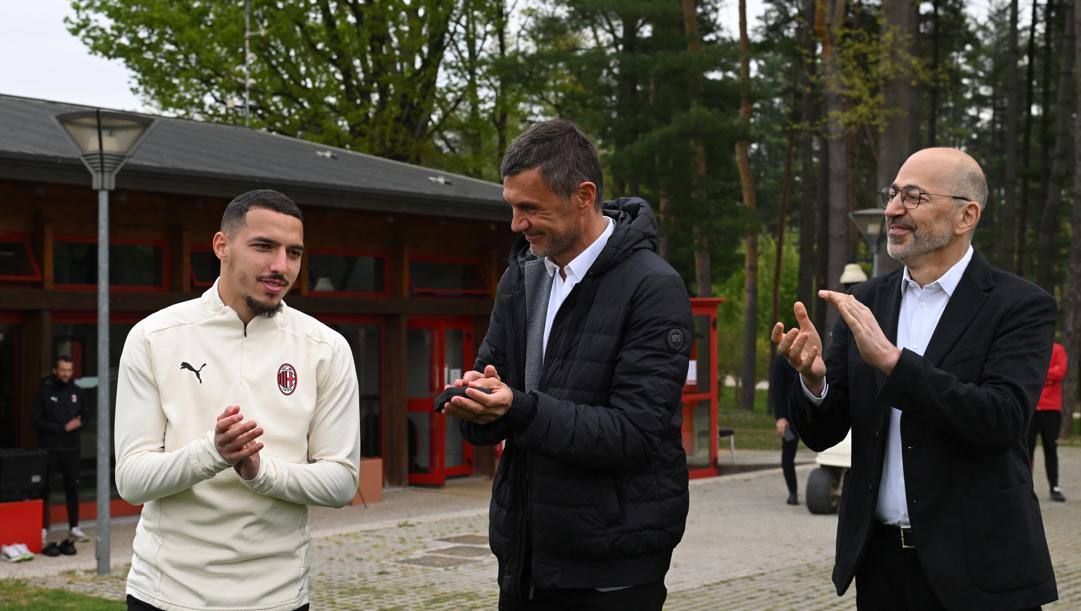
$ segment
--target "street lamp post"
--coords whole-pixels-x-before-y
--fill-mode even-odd
[[[872,253],[872,277],[879,275],[879,246],[883,232],[885,218],[881,208],[873,208],[853,211],[849,215],[850,219],[857,227],[861,235]]]
[[[96,470],[97,508],[96,550],[98,575],[108,575],[110,568],[110,497],[111,445],[109,310],[109,191],[115,188],[116,174],[141,143],[153,120],[145,117],[96,109],[58,115],[57,121],[79,149],[83,161],[93,176],[93,188],[98,191],[97,361],[98,365],[97,402],[97,466]]]

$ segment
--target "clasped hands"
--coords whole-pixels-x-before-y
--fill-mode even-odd
[[[487,364],[483,373],[475,371],[469,371],[446,387],[468,387],[466,391],[467,397],[454,396],[444,406],[445,415],[455,416],[479,424],[488,424],[501,417],[509,411],[513,398],[512,389],[502,382],[495,367]],[[480,391],[470,391],[469,388],[487,388],[491,394],[486,394]]]
[[[809,317],[805,305],[798,301],[792,306],[798,326],[785,332],[782,322],[776,322],[770,336],[779,351],[800,374],[804,384],[813,395],[822,396],[826,372],[821,338]],[[848,326],[861,356],[867,364],[889,375],[899,359],[901,351],[886,337],[870,309],[849,294],[825,290],[820,290],[818,296],[836,308]]]
[[[264,432],[253,420],[245,421],[238,405],[233,405],[226,408],[217,418],[215,428],[214,443],[219,454],[231,465],[241,478],[248,480],[253,479],[259,472],[259,452],[264,446],[262,442],[256,441]]]

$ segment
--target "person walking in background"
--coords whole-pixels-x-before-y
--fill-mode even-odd
[[[1062,423],[1063,381],[1067,371],[1067,357],[1064,345],[1054,341],[1051,360],[1044,386],[1028,431],[1028,444],[1030,465],[1033,464],[1037,439],[1037,434],[1042,440],[1046,473],[1050,490],[1050,498],[1054,501],[1065,503],[1066,499],[1058,484],[1058,471],[1057,440]]]
[[[33,424],[40,436],[40,445],[49,455],[47,472],[43,494],[43,523],[42,540],[44,546],[50,524],[49,500],[52,481],[58,472],[62,478],[67,510],[69,529],[68,536],[59,547],[59,551],[68,555],[75,554],[74,541],[85,541],[89,539],[79,526],[78,476],[80,464],[80,435],[86,404],[86,399],[82,389],[74,383],[74,364],[70,357],[63,355],[57,357],[51,374],[42,380],[41,386],[34,399],[32,413]],[[52,546],[47,546],[46,555],[54,555]]]
[[[789,363],[783,354],[778,353],[772,362],[770,376],[770,398],[778,434],[782,439],[781,465],[788,492],[786,503],[790,505],[798,505],[798,487],[795,469],[795,457],[799,443],[799,437],[789,421],[789,397],[797,372]]]

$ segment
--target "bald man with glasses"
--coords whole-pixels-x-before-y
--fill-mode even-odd
[[[893,184],[881,191],[888,234],[887,252],[905,268],[863,283],[852,295],[820,290],[819,295],[841,313],[824,356],[822,341],[801,302],[794,305],[798,328],[774,327],[771,338],[800,375],[790,396],[791,421],[808,447],[819,452],[841,441],[852,430],[852,465],[845,478],[840,508],[833,582],[841,595],[855,578],[859,609],[1029,609],[1057,599],[1057,589],[1028,462],[1025,433],[1041,392],[1050,357],[1056,317],[1055,299],[1034,284],[992,267],[970,245],[987,200],[986,177],[976,161],[957,149],[933,148],[914,153],[900,169]]]

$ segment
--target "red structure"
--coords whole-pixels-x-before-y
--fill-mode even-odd
[[[684,448],[687,455],[689,475],[692,479],[717,475],[718,431],[717,341],[716,330],[717,307],[725,298],[690,298],[694,320],[694,337],[687,380],[682,393],[683,414],[682,433]]]

